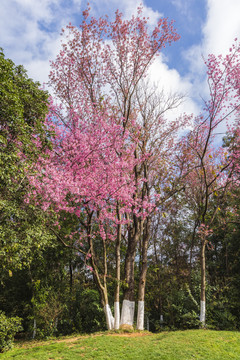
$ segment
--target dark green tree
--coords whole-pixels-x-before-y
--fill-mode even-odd
[[[40,88],[40,84],[28,78],[27,74],[22,66],[16,66],[10,59],[6,59],[2,50],[0,48],[0,260],[1,276],[7,271],[11,277],[14,268],[20,268],[25,265],[30,261],[33,248],[37,249],[52,236],[44,225],[46,222],[46,215],[25,203],[24,199],[26,192],[27,181],[25,173],[28,166],[35,161],[41,149],[37,148],[35,140],[37,138],[41,140],[42,147],[48,146],[48,135],[44,127],[44,123],[45,117],[48,111],[48,93]]]

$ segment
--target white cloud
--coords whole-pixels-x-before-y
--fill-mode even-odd
[[[67,23],[71,19],[71,14],[66,8],[66,11],[59,0],[2,0],[0,3],[0,24],[1,44],[7,57],[11,58],[16,64],[23,64],[28,71],[30,77],[41,82],[45,82],[48,80],[49,66],[49,60],[54,59],[58,51],[60,43],[60,33],[61,27]]]
[[[162,56],[159,56],[154,62],[151,66],[150,71],[150,76],[153,83],[157,85],[160,90],[163,90],[167,97],[175,94],[184,96],[183,101],[177,108],[172,110],[168,113],[169,117],[173,120],[178,117],[183,113],[191,114],[192,113],[196,114],[199,113],[199,109],[197,105],[191,95],[193,91],[193,86],[189,79],[181,77],[176,69],[170,69]]]
[[[207,58],[208,54],[213,54],[217,55],[222,54],[226,54],[236,38],[240,39],[240,23],[239,19],[240,9],[240,0],[207,0],[207,18],[202,30],[203,37],[201,44],[195,45],[186,52],[186,56],[190,62],[190,69],[193,74],[203,73],[205,68],[202,57]]]
[[[208,0],[208,14],[207,21],[203,29],[204,39],[203,45],[205,53],[213,53],[217,54],[222,53],[226,53],[236,37],[240,39],[240,23],[239,19],[240,13],[240,0]]]
[[[206,67],[202,58],[207,59],[208,54],[215,54],[216,56],[220,54],[226,54],[236,38],[240,41],[240,23],[239,19],[240,9],[240,0],[207,0],[207,17],[202,29],[202,40],[200,44],[194,46],[187,50],[185,55],[189,62],[189,76],[193,84],[193,91],[197,96],[197,91],[206,101],[209,97],[209,90],[206,78]],[[222,123],[218,130],[218,131],[222,133],[226,132],[226,125]]]
[[[60,41],[60,37],[55,37],[57,38],[46,38],[46,40],[44,43],[45,51],[45,55],[43,58],[40,56],[33,59],[32,60],[31,55],[30,53],[29,60],[26,60],[25,64],[24,65],[28,72],[28,76],[41,83],[41,84],[46,83],[47,83],[50,70],[50,60],[54,60],[55,59],[57,54],[59,53],[61,45]]]

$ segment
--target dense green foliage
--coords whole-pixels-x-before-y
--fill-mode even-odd
[[[26,156],[33,161],[36,154],[36,147],[33,142],[33,135],[38,135],[44,138],[43,122],[47,111],[47,104],[48,94],[44,91],[39,89],[39,84],[28,78],[26,72],[22,66],[17,66],[10,60],[5,58],[1,49],[0,51],[0,145],[1,185],[0,189],[1,197],[7,198],[8,195],[19,190],[19,182],[23,181],[24,173],[24,165],[18,155],[20,147]]]
[[[36,160],[39,152],[33,140],[37,136],[42,139],[42,146],[47,146],[47,134],[43,125],[46,114],[48,110],[47,104],[48,94],[44,91],[39,89],[39,84],[28,78],[26,72],[22,66],[15,66],[11,60],[5,58],[3,52],[0,50],[0,180],[0,261],[2,270],[1,275],[7,272],[11,275],[14,268],[20,268],[30,262],[32,251],[37,248],[42,241],[46,242],[49,237],[46,233],[43,225],[46,220],[46,216],[41,212],[25,204],[24,199],[27,184],[25,172],[26,168]],[[20,149],[23,155],[19,156]]]
[[[32,286],[26,287],[28,279],[23,272],[28,273],[32,262],[34,258],[41,258],[41,252],[56,237],[48,230],[49,217],[40,210],[26,203],[25,198],[28,183],[26,177],[26,170],[30,164],[34,163],[41,149],[36,146],[34,140],[37,136],[41,141],[42,147],[48,146],[48,134],[45,129],[44,122],[48,109],[47,103],[48,93],[39,89],[39,84],[28,78],[26,72],[22,66],[17,66],[10,60],[5,58],[2,49],[0,55],[0,286],[1,302],[0,308],[5,311],[8,316],[22,316],[26,325],[26,316],[29,312],[32,297],[31,290]],[[10,337],[17,331],[17,327],[14,328],[14,321],[9,320]],[[3,326],[5,320],[1,316],[1,322]],[[22,154],[20,157],[20,149]]]
[[[14,337],[16,333],[22,329],[21,324],[21,319],[17,317],[15,317],[7,318],[5,314],[4,313],[0,311],[0,352],[3,352],[8,350],[12,348],[13,342]]]
[[[29,337],[43,338],[55,335],[65,335],[77,332],[93,332],[105,329],[104,320],[104,313],[101,305],[99,293],[95,288],[90,274],[87,275],[82,267],[81,261],[78,261],[76,254],[73,262],[72,250],[67,251],[62,246],[55,243],[56,244],[43,249],[39,248],[32,256],[32,260],[30,264],[21,270],[15,271],[11,277],[6,275],[0,287],[0,307],[8,314],[17,315],[23,318],[23,323],[25,335]],[[36,326],[34,335],[34,322]]]
[[[180,218],[170,221],[170,225],[167,229],[152,240],[153,250],[152,254],[149,258],[149,266],[147,289],[147,300],[151,330],[187,328],[197,328],[199,324],[200,280],[199,253],[199,239],[192,236],[192,229],[186,226],[185,220]],[[207,326],[214,329],[227,330],[240,329],[240,300],[239,286],[240,282],[239,261],[240,244],[239,201],[239,190],[233,189],[224,199],[213,224],[213,232],[209,240],[206,256],[207,284],[206,292],[207,302]],[[162,313],[164,320],[162,325],[159,320]],[[190,260],[190,253],[193,259]]]

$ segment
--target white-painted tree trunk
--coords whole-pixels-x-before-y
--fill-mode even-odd
[[[111,329],[114,329],[115,324],[115,320],[112,314],[111,308],[109,307],[110,312],[111,324]]]
[[[137,323],[137,329],[140,330],[144,330],[144,301],[138,301],[138,306]]]
[[[200,322],[203,324],[201,325],[205,325],[206,317],[206,305],[205,301],[201,301],[200,304]]]
[[[124,300],[123,301],[121,316],[121,321],[120,323],[121,325],[125,324],[133,326],[134,317],[135,303],[134,301]]]
[[[115,318],[114,324],[114,328],[115,330],[119,329],[120,323],[120,306],[119,302],[115,302],[114,305],[114,320]]]
[[[164,323],[163,316],[161,313],[160,318],[160,326],[162,329],[163,325],[163,321]]]
[[[32,338],[35,339],[37,327],[36,323],[36,319],[34,319],[33,326],[33,333]]]
[[[105,313],[107,326],[108,330],[112,330],[114,327],[114,319],[109,304],[106,304],[104,307],[104,311]]]

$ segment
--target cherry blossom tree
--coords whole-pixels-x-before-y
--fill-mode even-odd
[[[181,164],[184,164],[183,179],[185,186],[185,193],[187,200],[194,212],[195,224],[194,234],[198,234],[201,245],[200,261],[201,263],[201,294],[200,321],[205,327],[206,298],[205,300],[206,274],[205,253],[211,232],[211,225],[216,215],[220,208],[222,200],[226,192],[237,179],[233,176],[234,169],[237,165],[238,154],[237,149],[230,154],[226,148],[219,144],[219,129],[227,122],[232,133],[239,134],[239,124],[231,125],[234,118],[239,110],[240,102],[240,48],[236,39],[234,44],[225,57],[221,56],[210,55],[206,61],[210,99],[204,103],[203,113],[193,120],[193,127],[183,140],[180,152]]]
[[[35,189],[31,196],[45,209],[51,208],[60,214],[65,211],[75,214],[79,219],[79,234],[71,234],[76,240],[74,244],[90,263],[92,272],[102,298],[108,328],[118,328],[120,320],[119,298],[121,280],[120,276],[121,244],[123,233],[127,242],[124,283],[126,284],[122,310],[121,323],[132,326],[134,314],[134,266],[137,246],[142,237],[142,267],[139,288],[139,305],[138,328],[143,329],[143,319],[147,253],[149,234],[150,215],[156,205],[156,199],[151,189],[156,171],[166,173],[167,161],[177,132],[184,122],[180,121],[169,122],[164,119],[164,114],[170,108],[177,106],[181,98],[176,96],[158,99],[154,98],[155,90],[150,91],[146,81],[150,65],[163,48],[180,38],[173,27],[173,23],[164,18],[160,19],[151,33],[148,28],[148,19],[143,18],[141,6],[136,15],[125,21],[122,14],[117,11],[113,21],[103,18],[96,19],[90,16],[90,8],[83,12],[83,21],[78,29],[70,24],[62,31],[63,37],[62,49],[53,64],[49,82],[59,105],[55,106],[51,102],[47,125],[55,134],[52,139],[53,149],[40,158],[34,169],[36,173],[31,177],[31,184]],[[115,241],[116,266],[115,313],[115,321],[113,319],[108,301],[107,281],[108,277],[108,257],[107,250],[111,241]],[[99,264],[93,244],[101,239],[103,264]]]
[[[104,263],[103,282],[100,276],[96,261],[94,246],[94,239],[100,235],[103,245],[104,257],[106,261],[106,244],[115,235],[114,230],[108,231],[108,223],[115,221],[115,202],[121,200],[122,208],[129,207],[132,201],[131,197],[134,187],[131,173],[133,166],[132,145],[127,148],[125,140],[128,135],[127,131],[123,137],[121,127],[112,122],[111,116],[103,117],[102,113],[100,118],[95,110],[95,123],[83,123],[76,115],[72,120],[71,127],[62,126],[62,122],[58,122],[56,116],[57,110],[52,106],[47,122],[48,126],[55,134],[52,140],[53,149],[47,151],[38,161],[34,168],[35,174],[29,178],[34,190],[31,195],[46,211],[49,207],[58,213],[65,212],[73,213],[79,218],[80,228],[75,246],[90,262],[92,271],[102,297],[103,306],[105,310],[108,327],[111,328],[110,320],[111,316],[109,311],[106,280],[107,274],[107,264]],[[74,236],[76,240],[76,234],[70,234],[70,238]],[[55,227],[59,227],[59,223],[55,223]],[[58,116],[60,112],[58,108]]]

